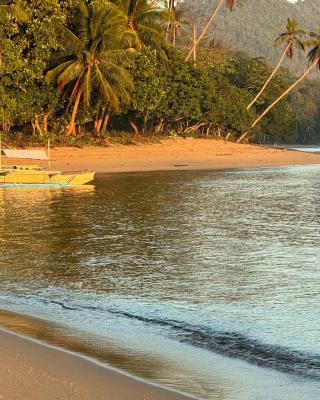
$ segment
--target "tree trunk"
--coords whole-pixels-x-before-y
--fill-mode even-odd
[[[130,122],[130,124],[134,131],[137,136],[139,135],[139,131],[137,126],[134,122]]]
[[[196,49],[206,33],[210,26],[212,22],[216,16],[222,6],[224,2],[224,0],[218,0],[218,2],[206,25],[201,33],[190,51],[187,56],[185,60],[186,61],[188,61],[190,58],[192,54]]]
[[[99,116],[100,109],[98,109],[98,111],[96,113],[94,124],[94,131],[97,132],[97,127]]]
[[[104,117],[102,128],[102,130],[103,132],[107,130],[107,126],[110,118],[110,114],[107,112]]]
[[[35,113],[34,118],[35,116],[34,125],[39,134],[41,134],[41,127],[40,127],[38,114],[36,114]]]
[[[226,141],[229,140],[229,139],[232,134],[233,133],[229,132],[228,133],[225,138]]]
[[[82,89],[78,90],[77,95],[75,100],[74,105],[72,112],[70,123],[68,129],[66,133],[67,136],[74,136],[76,135],[75,122],[76,117],[80,101],[82,93]]]
[[[236,141],[236,143],[240,143],[248,136],[250,132],[248,131],[244,132]]]
[[[159,123],[157,124],[155,128],[155,132],[156,134],[160,134],[162,132],[164,124],[164,120],[165,119],[161,118]]]
[[[101,131],[101,128],[104,116],[105,111],[105,107],[104,106],[99,114],[98,121],[97,119],[96,131],[99,135]]]
[[[171,22],[171,16],[172,10],[174,6],[174,0],[169,0],[169,10],[168,8],[169,13],[169,17],[166,30],[166,38],[165,38],[168,43],[168,41],[170,28]]]
[[[193,55],[193,61],[195,67],[196,64],[196,49],[195,45],[196,41],[196,26],[194,22],[192,29],[193,29],[193,44],[194,48]]]
[[[43,118],[42,131],[46,133],[48,132],[48,121],[50,113],[48,112],[47,112],[43,114]]]
[[[320,59],[318,59],[313,63],[311,65],[299,79],[293,84],[280,96],[254,121],[251,127],[252,128],[254,128],[258,123],[265,115],[269,113],[270,110],[280,101],[286,96],[302,81],[306,78],[306,77],[318,63],[319,63]]]
[[[149,113],[147,110],[144,115],[143,131],[143,133],[146,133],[147,125],[149,117]]]
[[[174,26],[173,31],[173,40],[172,45],[174,49],[176,42],[176,29]]]
[[[249,110],[256,102],[260,97],[280,67],[285,57],[287,52],[289,49],[291,45],[291,43],[289,43],[285,49],[277,65],[267,80],[264,84],[262,88],[251,103],[248,105],[247,109]]]

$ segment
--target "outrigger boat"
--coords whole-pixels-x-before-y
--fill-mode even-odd
[[[50,150],[50,143],[48,143],[48,154],[43,150],[21,150],[1,149],[1,139],[0,137],[0,187],[40,185],[51,186],[76,186],[83,185],[90,182],[94,179],[94,172],[87,172],[83,171],[79,172],[64,172],[53,170],[51,169]],[[47,169],[44,169],[37,165],[2,165],[2,156],[17,159],[24,159],[45,160],[49,163]]]

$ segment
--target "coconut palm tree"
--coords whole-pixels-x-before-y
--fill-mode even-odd
[[[171,16],[172,11],[175,6],[175,0],[169,0],[167,12],[168,12],[168,18],[166,32],[165,40],[168,42],[169,34],[170,30]]]
[[[134,32],[138,40],[138,44],[140,47],[149,46],[160,51],[164,44],[163,29],[163,22],[166,14],[161,8],[154,7],[146,0],[111,0],[115,7],[115,12],[120,14],[124,24],[128,29]]]
[[[172,34],[172,46],[175,47],[176,45],[176,40],[178,32],[181,28],[183,23],[185,23],[184,17],[185,15],[184,9],[173,7],[171,12],[169,29],[171,30]]]
[[[135,35],[123,28],[121,15],[116,15],[115,10],[106,4],[96,3],[89,4],[84,0],[80,1],[74,33],[67,29],[63,31],[65,42],[65,48],[63,53],[59,54],[57,65],[47,72],[45,79],[47,83],[54,83],[69,99],[69,105],[73,105],[72,113],[67,135],[76,135],[75,121],[81,99],[85,107],[89,106],[92,93],[95,92],[99,93],[100,101],[118,111],[121,101],[128,102],[129,98],[128,90],[132,87],[131,78],[125,67],[131,63],[136,51],[130,44],[135,41]]]
[[[216,6],[213,11],[204,28],[199,36],[193,45],[186,58],[185,61],[189,60],[191,56],[197,48],[200,42],[203,38],[208,30],[214,19],[223,5],[225,3],[227,7],[231,12],[237,0],[217,0],[216,5]]]
[[[320,30],[317,32],[313,32],[309,33],[310,37],[310,40],[306,41],[305,44],[306,47],[312,47],[307,56],[309,63],[308,67],[304,73],[283,93],[262,113],[259,116],[252,124],[251,129],[255,127],[264,116],[268,114],[275,105],[285,97],[306,78],[315,67],[318,67],[320,70]]]
[[[304,51],[304,43],[300,40],[300,36],[306,33],[305,29],[300,29],[297,20],[289,18],[286,27],[286,31],[280,34],[277,38],[274,43],[276,46],[280,44],[285,44],[283,52],[278,63],[268,78],[259,92],[253,100],[248,106],[247,109],[250,109],[256,102],[260,97],[272,79],[279,69],[283,62],[286,57],[292,60],[294,53],[294,48],[296,47]]]

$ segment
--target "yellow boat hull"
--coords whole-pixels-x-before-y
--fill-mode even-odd
[[[84,172],[82,173],[63,173],[51,176],[48,182],[47,183],[52,184],[73,185],[71,186],[78,185],[83,185],[90,182],[94,179],[94,172]]]
[[[0,185],[14,185],[18,186],[23,185],[39,185],[43,184],[68,186],[69,185],[74,186],[83,185],[90,182],[94,179],[94,172],[68,173],[55,172],[51,171],[37,170],[13,170],[6,170],[0,171]]]
[[[0,175],[0,184],[16,185],[33,184],[43,184],[47,182],[49,178],[49,173],[45,171],[25,171],[3,171]]]

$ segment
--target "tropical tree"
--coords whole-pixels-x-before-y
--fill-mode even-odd
[[[224,3],[226,3],[227,8],[231,11],[233,8],[237,0],[217,0],[216,6],[213,11],[201,33],[193,45],[186,58],[185,61],[188,61],[192,55],[196,50],[200,42],[204,37],[209,28],[212,23],[212,22],[217,15]]]
[[[269,113],[274,106],[278,103],[285,97],[306,78],[315,67],[318,67],[320,70],[320,30],[317,32],[312,32],[309,34],[311,39],[304,43],[306,47],[312,47],[307,56],[309,61],[309,65],[306,71],[283,93],[262,113],[256,119],[251,125],[251,129],[255,127],[263,117]]]
[[[300,29],[297,20],[289,18],[286,27],[286,31],[280,34],[277,38],[274,43],[276,46],[280,44],[285,44],[283,52],[278,63],[270,75],[257,95],[247,107],[249,109],[253,106],[263,93],[270,82],[279,69],[283,62],[286,57],[292,60],[294,53],[294,48],[296,47],[304,51],[304,43],[300,40],[300,36],[306,32],[304,29]]]
[[[161,50],[164,44],[163,29],[163,22],[165,18],[165,12],[159,8],[153,6],[146,0],[111,0],[116,7],[115,12],[121,16],[123,23],[127,29],[134,32],[140,48],[147,46],[156,49],[161,52]]]
[[[64,52],[58,55],[58,64],[46,73],[46,82],[56,84],[59,89],[64,92],[65,98],[69,98],[69,105],[73,105],[70,123],[66,135],[76,135],[75,122],[80,102],[82,99],[84,107],[88,107],[94,91],[98,92],[100,101],[118,112],[121,102],[129,102],[128,89],[132,89],[132,82],[129,72],[125,69],[132,61],[136,51],[129,43],[135,42],[135,35],[124,28],[121,23],[121,15],[116,13],[107,3],[93,3],[89,6],[86,1],[81,0],[76,18],[75,33],[67,29],[64,30],[65,48]]]
[[[176,40],[178,32],[181,28],[183,23],[185,22],[184,19],[184,10],[180,8],[173,7],[171,12],[170,19],[170,23],[169,27],[171,31],[172,35],[172,46],[175,47],[176,45]]]

